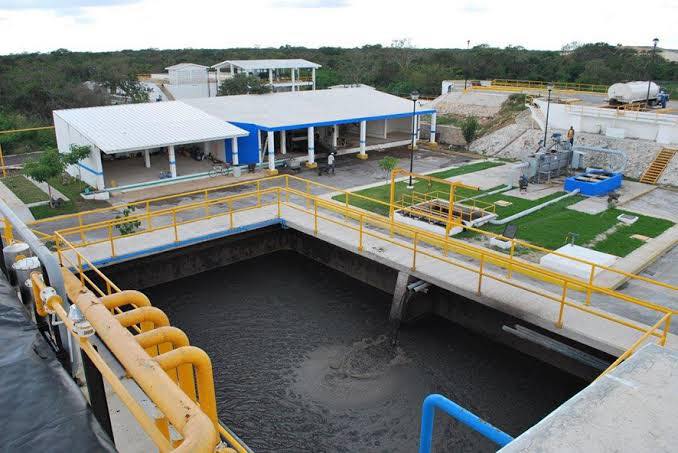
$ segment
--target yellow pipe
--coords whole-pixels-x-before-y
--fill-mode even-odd
[[[96,331],[98,335],[146,394],[167,417],[171,424],[182,434],[184,440],[175,452],[212,452],[219,441],[218,435],[213,422],[170,378],[156,361],[148,355],[126,328],[121,325],[99,299],[90,291],[81,285],[79,279],[69,271],[64,269],[63,273],[66,290],[70,299],[77,305]],[[152,307],[142,307],[135,310],[144,313],[151,313]],[[123,319],[134,320],[133,315]]]
[[[150,301],[146,295],[136,290],[124,290],[119,292],[104,296],[100,298],[101,302],[110,310],[127,305],[132,305],[137,307],[142,307],[151,306]]]
[[[156,361],[165,371],[177,368],[185,364],[190,364],[195,367],[197,379],[199,405],[216,426],[218,425],[216,406],[216,400],[211,360],[207,354],[202,349],[192,346],[184,346],[154,357]]]
[[[165,326],[141,333],[134,337],[141,347],[147,350],[154,347],[160,347],[164,344],[169,344],[172,346],[168,350],[189,346],[189,340],[186,334],[178,328],[171,326]],[[177,375],[179,384],[182,389],[192,400],[197,401],[196,396],[194,377],[192,368],[190,364],[184,364],[177,367]],[[169,377],[174,377],[172,372]]]
[[[155,307],[149,306],[141,307],[114,315],[114,318],[124,327],[129,327],[146,322],[152,322],[154,327],[169,326],[169,320],[166,314],[161,310]],[[100,302],[99,303],[108,310],[108,308]]]

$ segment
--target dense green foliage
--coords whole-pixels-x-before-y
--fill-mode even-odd
[[[480,124],[478,120],[475,116],[469,116],[463,120],[460,127],[464,138],[467,144],[467,149],[470,144],[476,137],[480,128]]]
[[[271,92],[271,88],[261,78],[249,75],[241,74],[236,74],[233,78],[224,80],[219,87],[219,96],[249,94],[262,94]]]
[[[319,88],[342,83],[364,83],[398,95],[405,95],[416,89],[426,96],[439,94],[441,80],[467,77],[474,79],[502,78],[564,81],[607,84],[622,81],[648,78],[651,58],[648,53],[602,43],[568,47],[566,51],[545,51],[527,50],[521,47],[494,48],[482,45],[468,50],[454,49],[413,49],[407,40],[396,40],[391,46],[367,45],[360,48],[347,48],[324,47],[317,49],[287,46],[271,48],[145,50],[109,52],[72,52],[62,49],[47,53],[17,54],[0,56],[0,129],[50,124],[54,109],[110,104],[110,92],[123,92],[137,101],[144,100],[145,95],[134,82],[138,74],[164,72],[164,67],[181,62],[209,65],[228,59],[283,58],[304,58],[323,65],[317,73],[317,84]],[[37,149],[53,143],[53,133],[49,132],[0,137],[0,143],[13,145],[4,148],[10,152],[28,143]],[[653,79],[678,81],[678,63],[657,57]],[[101,88],[92,90],[83,85],[84,81],[97,82]]]

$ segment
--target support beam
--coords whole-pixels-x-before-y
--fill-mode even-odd
[[[338,141],[339,127],[338,125],[334,125],[333,127],[332,140],[332,147],[336,152]]]
[[[281,154],[283,154],[283,155],[287,153],[286,144],[286,131],[282,130],[284,131],[280,131],[280,142]]]
[[[168,148],[168,154],[171,177],[176,179],[177,175],[176,160],[175,154],[175,150],[174,145],[170,145]]]
[[[305,165],[309,168],[316,168],[317,164],[315,161],[314,144],[314,140],[315,136],[314,127],[308,127],[308,139],[307,137],[308,145],[308,160]]]
[[[269,83],[271,86],[272,88],[273,84],[273,73],[272,69],[268,69]]]
[[[414,149],[417,149],[417,140],[418,136],[417,129],[417,119],[416,115],[412,115],[411,130],[411,138],[413,139],[411,147]]]
[[[151,167],[150,156],[150,151],[149,149],[145,149],[144,152],[144,161],[146,169]]]
[[[257,129],[257,134],[258,154],[258,163],[261,164],[263,163],[262,142],[261,139],[261,131]]]
[[[275,167],[274,144],[274,131],[267,131],[268,151],[268,169],[267,171],[268,175],[276,175],[279,173]]]
[[[296,83],[295,70],[294,68],[291,68],[291,91],[294,92],[295,90]]]
[[[361,121],[360,124],[360,151],[358,155],[356,156],[360,159],[365,160],[369,157],[366,153],[366,121]]]
[[[315,90],[316,88],[316,68],[312,68],[312,90]]]
[[[434,111],[431,115],[430,124],[430,143],[435,144],[436,142],[436,131],[437,115]]]

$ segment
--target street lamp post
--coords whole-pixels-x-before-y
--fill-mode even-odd
[[[413,102],[412,130],[411,154],[410,158],[409,181],[407,188],[412,189],[414,188],[412,175],[413,171],[413,164],[414,152],[416,144],[416,103],[419,98],[419,92],[415,90],[411,92],[410,97]]]
[[[549,116],[550,107],[551,93],[553,89],[553,85],[549,84],[547,87],[548,92],[547,103],[547,110],[544,129],[544,136],[543,143],[544,149],[546,149],[547,135]]]
[[[467,88],[468,72],[468,66],[469,66],[468,62],[469,60],[468,53],[470,45],[470,40],[467,40],[467,51],[465,57],[465,77],[464,90],[468,89]]]
[[[655,61],[655,57],[657,45],[659,40],[658,38],[653,38],[653,46],[650,65],[649,63],[648,68],[648,83],[646,99],[646,104],[649,105],[649,99],[650,91],[652,80],[652,71]]]

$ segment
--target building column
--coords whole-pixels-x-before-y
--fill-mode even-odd
[[[230,65],[230,78],[233,78],[234,76],[234,67],[231,63]]]
[[[257,134],[258,154],[258,163],[261,164],[263,163],[262,144],[261,137],[261,131],[257,130]]]
[[[332,140],[332,146],[334,150],[336,150],[338,141],[339,127],[338,125],[334,125],[333,127]]]
[[[296,80],[295,73],[295,69],[293,68],[291,68],[291,82],[292,86],[291,86],[293,93],[295,90]]]
[[[146,169],[151,167],[150,158],[150,151],[149,149],[145,149],[144,152],[144,159]]]
[[[436,128],[437,116],[436,112],[431,113],[430,126],[430,143],[435,144],[436,142]]]
[[[312,68],[312,89],[315,90],[316,88],[316,69],[314,68]]]
[[[314,127],[308,127],[307,131],[308,151],[308,159],[305,165],[309,168],[317,168],[317,163],[315,162],[314,143]]]
[[[368,157],[366,153],[366,121],[361,121],[360,124],[360,137],[359,141],[360,145],[360,151],[357,157],[363,160],[367,159]]]
[[[239,165],[238,146],[238,138],[234,136],[231,140],[232,154],[232,163],[235,167]]]
[[[268,69],[269,83],[271,86],[272,88],[273,84],[273,74],[272,69]]]
[[[287,153],[286,146],[286,131],[282,130],[281,132],[280,130],[280,136],[281,154],[283,154],[283,155]]]
[[[268,153],[268,169],[267,173],[270,175],[274,175],[279,174],[275,167],[274,144],[274,131],[267,131]]]
[[[177,175],[176,163],[175,150],[174,145],[170,145],[168,148],[168,154],[170,169],[171,177],[176,179]]]
[[[420,138],[420,115],[416,115],[415,117],[415,121],[416,129],[415,127],[416,135],[416,140],[417,142]]]

